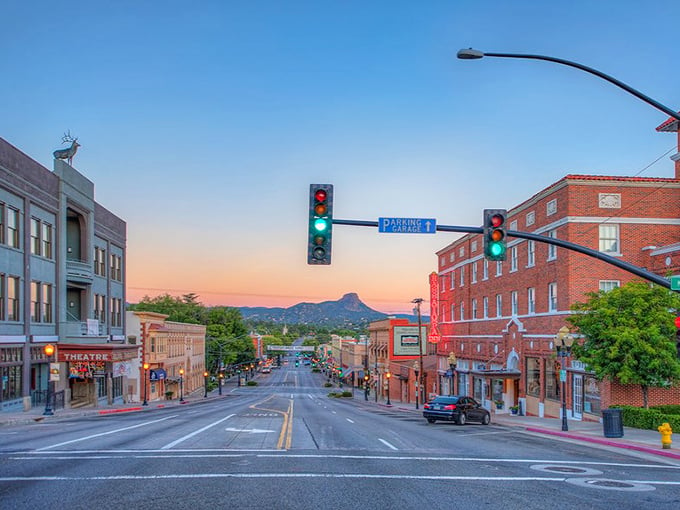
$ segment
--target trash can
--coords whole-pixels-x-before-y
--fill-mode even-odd
[[[622,410],[617,408],[602,410],[604,438],[618,438],[623,437],[624,433],[623,428]]]

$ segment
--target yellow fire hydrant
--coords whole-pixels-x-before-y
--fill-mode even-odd
[[[671,437],[672,433],[672,429],[669,423],[666,422],[657,428],[661,436],[662,449],[670,449],[672,442]]]

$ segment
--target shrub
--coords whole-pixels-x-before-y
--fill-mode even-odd
[[[312,372],[319,373],[320,371],[320,369],[318,368],[314,368],[313,367]]]
[[[246,385],[249,386],[256,386],[258,383],[256,381],[250,380],[248,381],[247,381]]]
[[[328,395],[329,398],[336,398],[340,396],[341,395],[335,392],[329,392]]]
[[[343,397],[352,397],[352,392],[350,391],[343,391],[340,396]]]
[[[328,382],[327,381],[324,385],[324,387],[331,387],[333,386],[332,383]]]
[[[655,430],[664,423],[668,422],[673,430],[680,430],[680,414],[673,414],[659,410],[658,407],[665,409],[669,407],[680,407],[680,406],[655,406],[655,408],[645,409],[640,407],[620,405],[611,407],[622,409],[623,426],[642,429]]]

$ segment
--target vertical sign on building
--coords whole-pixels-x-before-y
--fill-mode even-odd
[[[441,340],[439,329],[439,321],[438,317],[439,313],[439,278],[437,272],[433,272],[429,275],[430,291],[430,333],[427,340],[431,343],[437,343]]]

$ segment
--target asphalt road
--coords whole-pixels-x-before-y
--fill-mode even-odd
[[[515,428],[469,424],[463,427],[441,422],[431,425],[416,413],[377,405],[359,395],[354,399],[329,399],[324,377],[294,363],[258,376],[258,387],[226,387],[224,399],[139,412],[38,423],[0,428],[0,508],[124,508],[299,509],[397,508],[612,509],[680,508],[680,465],[667,460],[529,434]]]

